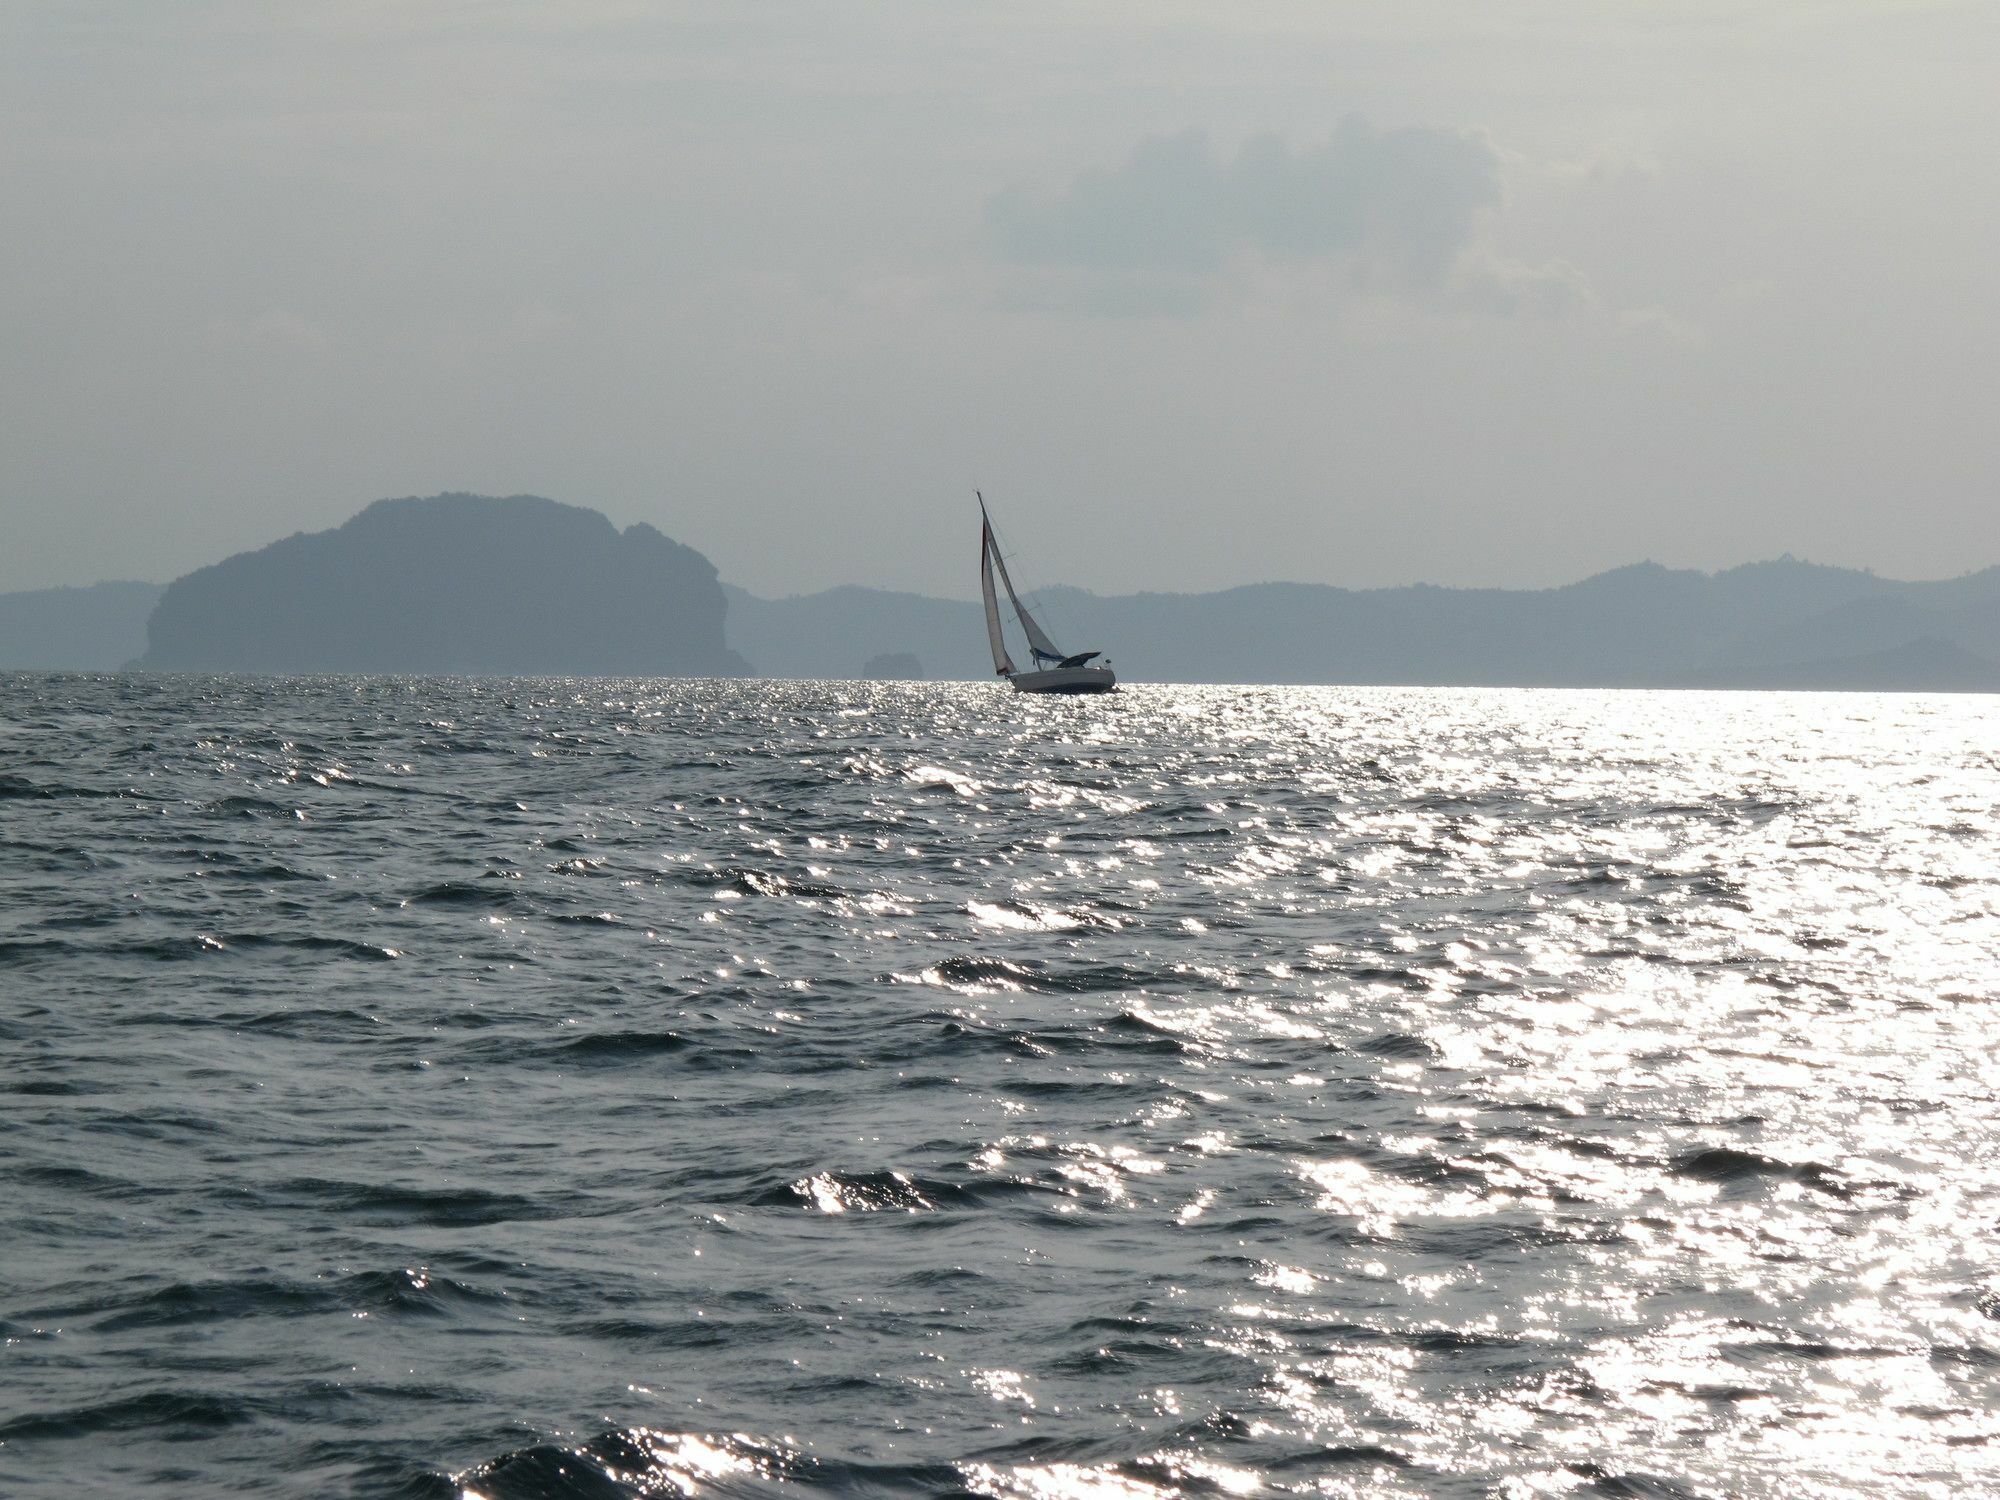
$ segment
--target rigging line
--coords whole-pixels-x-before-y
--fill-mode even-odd
[[[1001,544],[984,506],[982,492],[975,490],[982,512],[982,520],[1010,602],[1014,608],[1016,630],[1026,637],[1029,658],[1036,661],[1062,659],[1067,649],[1059,647],[1047,627],[1047,621],[1056,621],[1074,644],[1076,638],[1073,621],[1068,610],[1052,606],[1041,590],[1029,590],[1024,597],[1016,588],[1007,565],[1011,557],[1018,559],[1018,552],[1010,554]]]
[[[1072,614],[1058,601],[1050,599],[1048,590],[1052,588],[1074,588],[1074,585],[1050,585],[1045,588],[1033,588],[1019,594],[1020,601],[1030,607],[1037,619],[1056,628],[1045,633],[1061,636],[1073,642],[1079,638],[1078,628]],[[1001,550],[1001,558],[1004,563],[1017,555]],[[1031,569],[1032,576],[1041,576],[1038,569]],[[1000,547],[995,532],[996,550]]]
[[[986,531],[991,538],[994,554],[1009,601],[1013,607],[1019,629],[1027,637],[1031,656],[1060,656],[1055,644],[1034,614],[1033,610],[1020,596],[1012,581],[1011,572],[1007,567],[1007,553],[1001,548],[988,516],[985,520]]]

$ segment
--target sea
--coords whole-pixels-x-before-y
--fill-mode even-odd
[[[383,1496],[420,1500],[969,1496],[1014,1500],[1162,1500],[1166,1497],[1957,1497],[2000,1489],[2000,698],[1953,696],[1129,685],[1102,699],[1026,698],[992,683],[0,676],[0,1495]]]

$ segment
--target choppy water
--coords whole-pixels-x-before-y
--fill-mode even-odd
[[[0,698],[0,1492],[476,1496],[964,1495],[1947,1496],[2000,1485],[2000,1016],[2000,704],[1977,698],[1132,687],[1108,700],[1024,700],[989,686],[10,677]]]

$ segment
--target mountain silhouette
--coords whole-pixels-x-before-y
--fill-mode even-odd
[[[1064,586],[1039,591],[1031,601],[1038,617],[1065,650],[1099,649],[1112,656],[1124,681],[1603,687],[1797,687],[2000,691],[2000,567],[1939,582],[1901,582],[1786,557],[1711,574],[1642,562],[1545,590],[1451,589],[1425,585],[1369,590],[1274,582],[1196,595],[1153,593],[1107,598]],[[992,676],[978,604],[846,586],[814,595],[767,601],[731,588],[730,640],[774,676],[853,677],[860,662],[921,642],[932,676],[978,679]]]
[[[0,593],[0,668],[113,671],[130,662],[145,645],[146,623],[164,590],[156,583],[108,580],[95,585]]]
[[[334,531],[297,536],[196,571],[165,589],[134,582],[0,595],[0,667],[111,669],[141,651],[145,611],[158,599],[140,666],[172,670],[672,675],[762,673],[771,677],[992,679],[978,604],[854,586],[772,601],[720,583],[709,560],[642,524],[619,532],[599,513],[534,497],[445,496],[377,502]],[[1639,563],[1545,590],[1453,589],[1425,585],[1367,590],[1272,582],[1211,593],[1102,597],[1067,587],[1034,594],[1036,613],[1065,648],[1106,651],[1126,681],[1601,687],[1673,687],[2000,691],[2000,567],[1935,582],[1904,582],[1785,557],[1711,573]]]
[[[600,513],[533,496],[446,495],[377,501],[334,531],[297,535],[192,572],[168,585],[151,617],[141,669],[273,673],[352,672],[454,674],[741,675],[749,668],[725,643],[726,598],[707,558],[642,523],[620,532]]]

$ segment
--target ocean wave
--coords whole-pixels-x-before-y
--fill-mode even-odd
[[[2000,880],[1981,853],[2000,836],[1991,704],[1733,696],[1132,687],[1113,706],[1026,704],[987,683],[894,692],[835,684],[223,678],[55,680],[7,675],[0,867],[0,1332],[13,1376],[0,1409],[0,1491],[409,1496],[840,1494],[1163,1500],[1243,1494],[1884,1495],[1993,1490],[2000,1297],[1988,1277]]]

